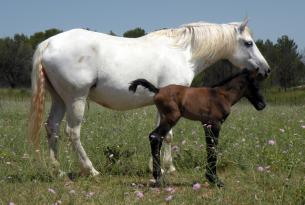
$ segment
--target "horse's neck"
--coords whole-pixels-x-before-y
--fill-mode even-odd
[[[245,82],[242,78],[241,80],[237,79],[234,79],[224,85],[220,86],[219,88],[222,90],[230,104],[233,105],[239,101],[244,95],[246,84],[246,80]]]

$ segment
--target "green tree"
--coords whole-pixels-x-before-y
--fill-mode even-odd
[[[277,52],[277,65],[275,66],[276,72],[276,77],[280,86],[286,89],[286,88],[297,85],[302,81],[304,80],[305,67],[301,60],[302,56],[298,53],[298,48],[295,42],[288,37],[288,36],[285,35],[283,36],[277,40],[277,44],[275,45]]]
[[[125,37],[131,38],[135,38],[140,37],[145,35],[145,30],[139,27],[136,28],[131,30],[126,31],[123,35]]]
[[[1,39],[0,42],[0,68],[1,76],[0,78],[2,86],[8,86],[12,88],[19,87],[26,87],[30,85],[31,61],[33,53],[32,47],[29,43],[29,39],[25,35],[21,34],[22,35],[16,34],[13,39],[9,38]]]
[[[63,31],[53,28],[51,29],[49,29],[43,32],[37,32],[32,35],[29,40],[31,45],[34,50],[38,44],[48,38],[62,32]]]

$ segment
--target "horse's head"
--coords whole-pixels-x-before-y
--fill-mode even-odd
[[[257,110],[262,110],[265,108],[266,104],[262,95],[260,94],[258,77],[259,75],[259,69],[257,68],[258,69],[247,70],[243,71],[246,73],[245,77],[247,82],[246,91],[245,89],[244,97],[246,97]]]
[[[229,59],[234,65],[240,68],[242,68],[246,67],[249,69],[257,69],[258,67],[259,73],[259,79],[262,79],[267,78],[271,70],[267,62],[257,47],[253,39],[247,26],[248,21],[246,18],[243,22],[235,27],[235,31],[237,44],[234,51]]]

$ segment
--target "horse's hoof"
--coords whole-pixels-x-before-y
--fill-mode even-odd
[[[94,177],[100,175],[100,172],[99,172],[93,168],[90,172],[90,175]]]
[[[93,168],[90,170],[81,170],[80,175],[81,176],[89,176],[94,177],[99,175],[100,173],[96,170]]]
[[[172,165],[166,170],[166,173],[171,174],[175,173],[176,172],[176,168]]]

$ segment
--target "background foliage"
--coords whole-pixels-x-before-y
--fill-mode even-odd
[[[0,39],[0,87],[9,87],[11,88],[22,87],[26,88],[30,86],[31,60],[36,46],[42,41],[63,31],[53,28],[42,32],[38,32],[28,37],[28,36],[21,34],[17,34],[13,37],[8,37]],[[264,82],[264,87],[277,87],[286,89],[292,87],[304,84],[305,82],[305,67],[304,63],[305,59],[305,48],[301,52],[294,40],[285,35],[279,37],[276,44],[269,40],[258,40],[255,42],[270,65],[272,69],[271,77]],[[232,75],[237,69],[227,61],[219,61],[199,75],[193,80],[193,86],[210,85],[215,83],[221,80],[221,78]],[[139,27],[126,31],[123,35],[124,37],[135,38],[140,37],[146,34],[145,30]],[[109,31],[109,35],[116,35],[113,31]]]

